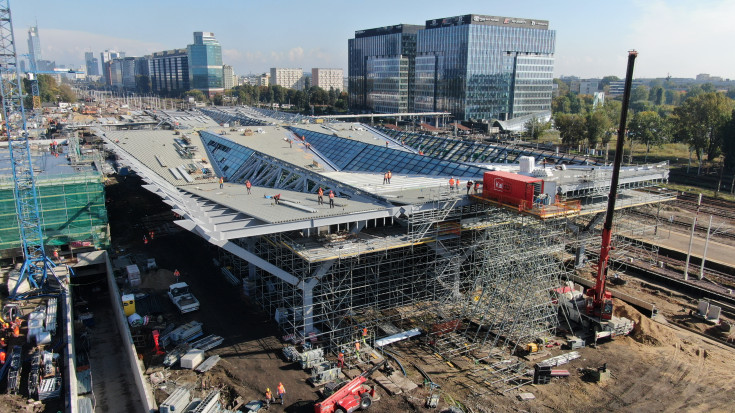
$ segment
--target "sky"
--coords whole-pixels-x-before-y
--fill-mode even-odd
[[[308,72],[312,67],[344,69],[347,76],[347,41],[358,30],[398,24],[424,24],[426,20],[469,14],[478,14],[548,20],[550,30],[556,30],[555,77],[572,75],[587,78],[615,75],[624,78],[628,50],[638,50],[634,77],[654,78],[666,76],[692,78],[701,73],[735,80],[735,57],[730,44],[735,35],[735,0],[618,0],[613,2],[589,0],[444,1],[426,0],[336,0],[284,1],[224,0],[66,0],[9,0],[19,53],[27,53],[27,31],[30,26],[38,24],[43,59],[56,61],[58,65],[83,66],[85,51],[92,51],[98,59],[101,51],[111,49],[126,52],[126,56],[140,56],[158,51],[181,48],[193,42],[193,31],[213,31],[222,46],[224,64],[233,65],[236,74],[263,73],[271,67],[301,68]]]

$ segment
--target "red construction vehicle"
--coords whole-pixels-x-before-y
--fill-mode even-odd
[[[366,410],[371,406],[375,391],[374,387],[368,386],[364,384],[373,373],[385,364],[385,359],[370,369],[364,372],[347,383],[324,400],[315,404],[315,413],[350,413],[356,410]]]

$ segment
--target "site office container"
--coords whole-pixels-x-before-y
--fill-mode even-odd
[[[539,178],[526,176],[502,171],[490,171],[484,173],[483,182],[483,197],[514,206],[521,206],[524,208],[531,208],[533,205],[534,197],[543,193],[543,179]]]

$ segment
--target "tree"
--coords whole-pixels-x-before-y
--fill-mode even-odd
[[[630,101],[633,102],[641,101],[645,101],[649,100],[649,88],[644,85],[640,85],[633,89],[630,97]]]
[[[192,89],[184,93],[185,96],[189,97],[193,97],[196,101],[205,102],[208,100],[207,98],[201,90],[196,89]]]
[[[595,111],[587,114],[585,124],[586,122],[586,136],[589,148],[595,148],[600,140],[604,137],[606,133],[611,127],[611,122],[604,111],[600,110]]]
[[[722,127],[731,117],[731,112],[734,106],[734,102],[721,93],[711,92],[701,94],[691,98],[687,98],[681,105],[674,109],[671,119],[671,124],[673,135],[678,141],[686,143],[696,152],[697,157],[701,162],[703,154],[707,154],[707,159],[711,161],[720,154],[722,147],[722,141],[721,137]]]
[[[735,192],[735,110],[732,111],[730,119],[722,126],[721,133],[723,145],[723,153],[725,157],[724,162],[725,167],[733,169],[733,180],[731,183],[731,194]]]
[[[577,114],[559,114],[554,119],[556,129],[559,130],[562,141],[566,146],[576,146],[585,138],[586,132],[585,117]]]
[[[551,127],[550,122],[545,122],[533,116],[530,120],[525,123],[524,127],[525,135],[533,139],[534,140],[538,140],[543,133]]]
[[[628,126],[629,135],[631,139],[646,145],[646,153],[644,162],[647,162],[647,157],[652,146],[660,146],[665,141],[666,129],[666,124],[656,111],[652,111],[639,112],[634,114]]]
[[[601,79],[600,84],[600,88],[604,90],[604,87],[609,86],[611,82],[615,81],[619,81],[620,79],[619,77],[610,75],[612,76],[606,76]]]

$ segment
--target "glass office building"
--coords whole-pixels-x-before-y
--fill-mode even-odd
[[[413,69],[416,46],[416,35],[424,26],[402,24],[379,28],[357,31],[354,39],[348,40],[348,96],[350,108],[359,111],[369,111],[387,113],[413,111],[412,98]]]
[[[396,108],[400,111],[419,112],[446,111],[452,113],[455,119],[464,120],[498,119],[503,120],[551,109],[555,32],[548,29],[549,21],[478,15],[464,15],[449,18],[430,20],[419,30],[415,31],[415,45],[400,50],[402,54],[389,55],[386,50],[397,43],[387,35],[371,35],[376,29],[357,32],[355,39],[350,39],[350,104],[352,109],[385,112]],[[396,61],[388,62],[384,60],[399,57],[408,60],[408,74],[403,74],[401,65]],[[365,72],[359,72],[361,56],[364,61]],[[367,80],[363,89],[359,82],[363,77]],[[405,104],[400,100],[405,97],[409,101]],[[391,107],[385,102],[396,102]],[[353,77],[353,72],[362,75]]]
[[[211,32],[194,32],[194,44],[188,45],[187,49],[188,55],[189,82],[191,88],[200,90],[210,97],[218,93],[224,93],[224,88],[222,54],[221,47],[219,43]]]
[[[190,90],[189,75],[188,53],[186,49],[177,49],[153,53],[149,61],[149,70],[152,90],[157,93],[174,96]]]

